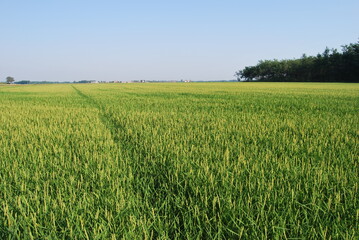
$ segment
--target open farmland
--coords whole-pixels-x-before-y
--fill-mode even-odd
[[[0,86],[0,239],[250,239],[319,239],[357,239],[359,214],[358,188],[359,180],[358,162],[359,150],[359,84],[317,83],[158,83],[152,84],[96,84]]]

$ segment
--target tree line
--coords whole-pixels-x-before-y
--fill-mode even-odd
[[[342,46],[342,50],[332,49],[326,48],[322,54],[317,54],[317,56],[308,56],[304,54],[300,59],[270,60],[260,60],[256,66],[248,66],[243,69],[236,72],[235,75],[238,81],[259,81],[282,82],[359,82],[359,41],[357,43]]]

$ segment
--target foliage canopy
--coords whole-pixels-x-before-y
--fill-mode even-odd
[[[257,81],[280,82],[359,82],[359,42],[342,46],[342,52],[337,51],[339,50],[326,48],[323,53],[316,56],[308,56],[304,54],[300,59],[268,60],[260,60],[256,66],[248,66],[241,70],[236,72],[235,75],[238,81]]]

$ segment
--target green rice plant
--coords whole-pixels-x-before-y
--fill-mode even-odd
[[[153,84],[95,84],[4,86],[0,88],[0,238],[5,239],[253,239],[357,239],[358,213],[358,119],[359,88],[357,84],[285,83],[157,83]]]

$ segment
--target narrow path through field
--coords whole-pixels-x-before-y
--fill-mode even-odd
[[[103,106],[90,96],[87,95],[77,88],[75,86],[71,85],[72,87],[77,93],[80,96],[91,106],[98,109],[99,113],[99,118],[101,121],[106,127],[110,132],[113,140],[115,141],[113,142],[119,143],[119,138],[117,137],[116,130],[119,126],[118,125],[115,121],[113,121],[111,117],[107,115]]]
[[[176,159],[169,157],[167,153],[160,149],[149,151],[147,147],[143,145],[142,135],[137,132],[135,138],[132,133],[126,132],[126,126],[124,122],[108,113],[104,105],[100,103],[74,86],[72,86],[79,96],[80,96],[91,106],[99,110],[99,117],[103,123],[109,130],[115,143],[119,147],[121,156],[120,160],[126,170],[127,176],[127,185],[128,194],[132,196],[131,210],[137,214],[139,210],[138,206],[146,202],[147,206],[140,210],[142,214],[148,214],[148,218],[152,218],[152,210],[156,209],[159,214],[165,214],[169,208],[175,214],[170,217],[177,217],[180,228],[184,228],[185,224],[183,220],[186,213],[181,210],[187,207],[186,203],[178,204],[176,197],[178,192],[183,191],[183,196],[191,194],[191,190],[186,187],[181,185],[186,179],[186,172],[179,172],[178,168],[175,163]]]

